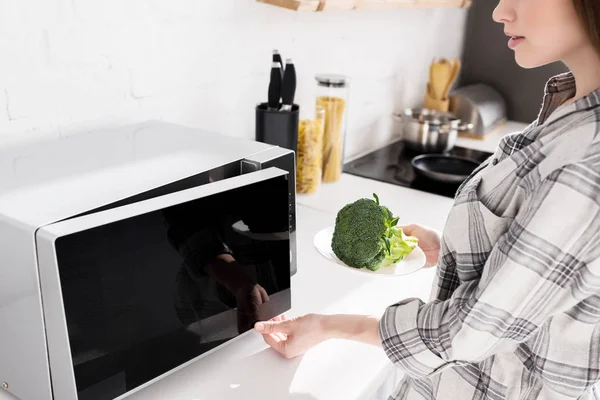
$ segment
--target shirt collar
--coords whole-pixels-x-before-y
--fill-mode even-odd
[[[552,131],[551,129],[543,129],[564,115],[576,110],[576,105],[579,101],[565,105],[562,104],[568,99],[574,96],[576,92],[575,78],[571,72],[568,72],[554,76],[548,80],[545,86],[542,106],[536,121],[523,131],[513,135],[507,135],[500,143],[500,149],[508,156],[518,151],[544,136]]]
[[[574,75],[570,72],[554,76],[548,80],[545,86],[543,102],[542,107],[538,115],[538,125],[548,124],[555,120],[566,113],[573,110],[576,102],[565,105],[563,105],[564,102],[575,95],[576,91],[576,85]]]
[[[545,87],[543,105],[538,117],[538,125],[549,125],[565,116],[576,112],[589,110],[600,106],[600,87],[587,95],[580,98],[575,101],[565,105],[563,103],[574,96],[576,92],[576,85],[575,78],[571,72],[560,74],[549,79]]]

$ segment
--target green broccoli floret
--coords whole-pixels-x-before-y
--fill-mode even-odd
[[[387,207],[380,205],[377,195],[373,194],[375,200],[363,198],[345,206],[337,213],[332,242],[332,250],[340,260],[349,266],[356,268],[366,268],[375,271],[385,265],[389,265],[399,261],[414,249],[418,243],[415,237],[406,237],[401,229],[396,227],[398,220]]]

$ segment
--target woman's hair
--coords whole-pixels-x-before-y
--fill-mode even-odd
[[[578,15],[592,43],[600,55],[600,0],[573,0],[574,5]]]

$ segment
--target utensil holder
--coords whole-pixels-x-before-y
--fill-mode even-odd
[[[256,106],[255,113],[255,139],[257,141],[273,145],[292,150],[297,154],[298,129],[299,123],[299,112],[300,108],[298,104],[293,104],[291,111],[268,110],[268,103],[261,103]]]
[[[448,112],[450,104],[450,99],[448,98],[444,100],[431,97],[429,93],[426,93],[424,100],[424,108],[427,109]]]

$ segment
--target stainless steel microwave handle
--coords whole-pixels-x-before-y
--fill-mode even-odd
[[[40,280],[44,310],[46,332],[49,360],[52,373],[52,385],[55,398],[63,400],[77,400],[77,393],[69,343],[65,312],[63,307],[57,261],[54,242],[59,237],[162,209],[178,204],[275,178],[288,175],[288,171],[273,167],[244,174],[185,190],[95,213],[89,214],[48,225],[38,230],[36,234]]]

